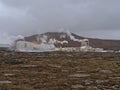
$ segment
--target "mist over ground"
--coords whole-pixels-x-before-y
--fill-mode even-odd
[[[120,39],[120,34],[119,36],[120,30],[120,4],[119,6],[120,0],[0,0],[0,32],[1,30],[0,37],[0,42],[3,42],[3,38],[4,38],[4,42],[8,42],[9,41],[3,33],[7,33],[9,37],[10,36],[15,36],[20,35],[27,36],[32,35],[38,33],[49,32],[60,31],[62,27],[63,28],[65,28],[62,30],[68,30],[81,36],[98,38],[113,39]]]

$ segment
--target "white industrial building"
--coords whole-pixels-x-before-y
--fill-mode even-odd
[[[12,45],[11,49],[15,51],[24,52],[41,52],[54,51],[58,51],[73,52],[107,52],[101,48],[94,48],[89,45],[89,40],[87,39],[79,40],[81,44],[81,46],[79,47],[66,47],[62,48],[64,47],[57,48],[54,46],[54,42],[51,41],[54,41],[50,39],[48,43],[46,42],[40,43],[42,44],[37,44],[30,42],[22,40],[14,41],[16,42]],[[67,41],[66,43],[68,43]]]
[[[59,48],[55,48],[55,51],[59,51],[72,52],[107,52],[101,48],[93,48],[89,46],[83,46],[81,47],[71,47]]]
[[[72,52],[80,52],[80,48],[78,47],[63,47],[65,48],[59,47],[61,48],[55,48],[55,51],[59,51]]]
[[[106,51],[102,49],[104,48],[94,48],[89,45],[89,40],[87,39],[82,39],[84,40],[79,40],[81,44],[81,46],[79,47],[66,47],[62,48],[62,47],[54,49],[57,51],[61,51],[70,52],[106,52]]]
[[[31,42],[23,41],[16,41],[13,47],[13,48],[15,51],[26,52],[41,52],[50,51],[54,51],[55,50],[55,46],[52,44],[44,44],[46,43],[36,44]]]

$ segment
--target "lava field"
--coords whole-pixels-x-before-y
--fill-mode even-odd
[[[96,53],[68,52],[52,52],[36,53],[8,52],[4,51],[0,51],[0,90],[120,90],[120,54],[118,53]]]

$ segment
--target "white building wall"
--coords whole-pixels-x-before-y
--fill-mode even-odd
[[[42,44],[44,43],[40,44],[35,44],[30,42],[22,41],[17,41],[15,46],[15,48],[16,46],[15,51],[19,51],[32,52],[36,52],[49,51],[54,51],[55,50],[55,46],[52,44]]]

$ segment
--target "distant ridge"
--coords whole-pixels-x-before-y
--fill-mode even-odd
[[[65,43],[61,45],[62,44],[55,44],[56,47],[61,47],[59,46],[66,47],[80,47],[81,43],[80,45],[80,42],[72,40],[71,39],[70,35],[75,38],[78,39],[89,39],[90,46],[94,47],[95,48],[103,48],[107,50],[120,50],[120,40],[109,40],[103,39],[89,38],[82,37],[73,33],[59,32],[45,32],[47,33],[33,35],[31,36],[25,37],[25,40],[30,42],[37,43],[42,43],[42,42],[40,39],[39,41],[37,40],[38,36],[41,37],[42,37],[46,36],[47,37],[46,41],[48,42],[50,39],[54,39],[60,41],[66,41],[69,43]]]

